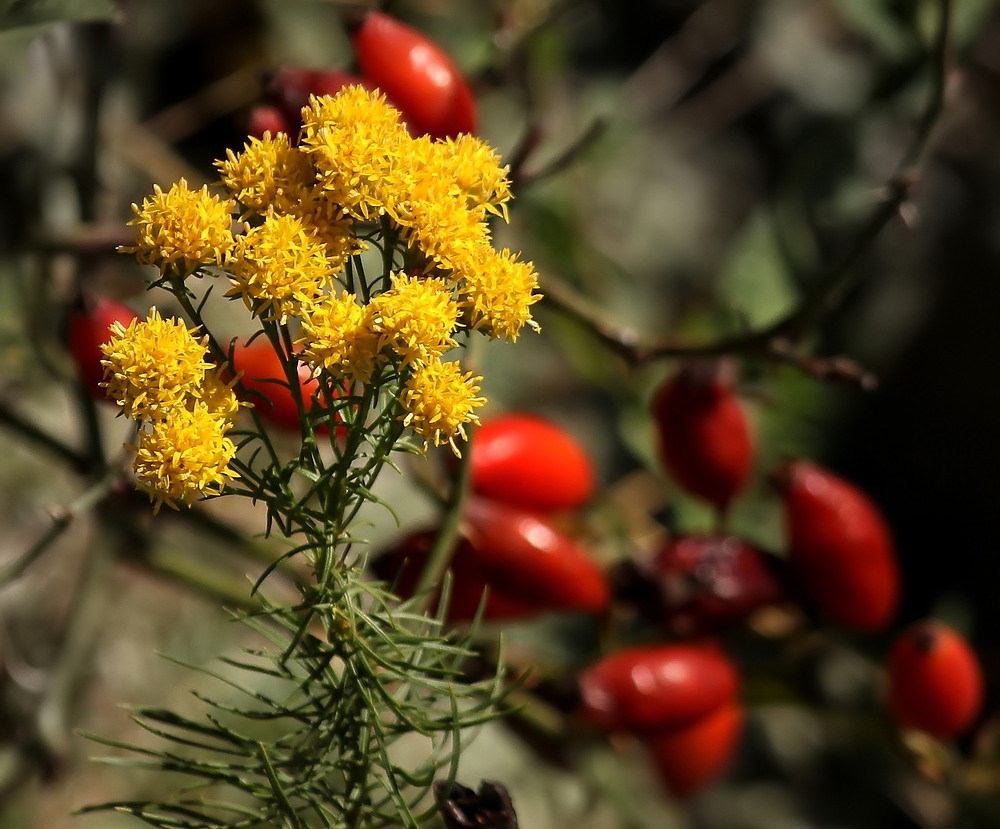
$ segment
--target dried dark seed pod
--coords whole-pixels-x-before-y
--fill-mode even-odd
[[[506,787],[495,781],[482,780],[478,792],[456,783],[439,780],[434,783],[434,790],[444,822],[448,829],[518,829],[518,823],[511,799]]]

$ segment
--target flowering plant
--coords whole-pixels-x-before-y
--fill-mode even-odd
[[[229,680],[252,704],[248,709],[209,702],[209,716],[197,721],[156,710],[138,718],[163,738],[211,757],[152,752],[153,763],[241,793],[236,799],[184,797],[168,803],[112,803],[156,826],[246,826],[248,795],[262,824],[343,826],[412,825],[438,769],[455,760],[461,731],[494,715],[499,683],[462,683],[459,666],[471,651],[442,632],[442,619],[425,616],[422,597],[400,604],[381,586],[361,579],[365,555],[351,527],[392,453],[446,445],[457,455],[481,404],[480,379],[453,356],[475,334],[514,341],[530,319],[538,280],[531,264],[491,245],[489,217],[506,217],[507,173],[495,151],[471,135],[445,140],[413,138],[381,94],[350,86],[333,97],[313,97],[304,109],[300,141],[268,133],[216,163],[228,195],[190,189],[183,179],[134,207],[134,244],[123,249],[160,271],[154,284],[172,292],[189,321],[162,317],[154,307],[146,319],[114,324],[104,354],[106,391],[139,426],[133,471],[156,508],[189,506],[202,497],[238,494],[267,505],[267,532],[279,532],[292,547],[286,557],[305,556],[313,575],[293,607],[264,602],[265,611],[244,620],[269,643],[231,666],[267,678],[280,690],[266,692]],[[228,299],[241,301],[257,331],[277,353],[299,413],[301,443],[293,459],[281,458],[260,415],[269,400],[249,392],[233,365],[235,341],[225,344],[205,323],[191,280],[225,280]],[[401,767],[387,748],[407,733],[429,739],[427,759],[419,769]],[[304,393],[298,380],[301,362],[316,381]]]

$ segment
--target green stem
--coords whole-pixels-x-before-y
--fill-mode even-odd
[[[369,490],[385,463],[389,453],[401,436],[404,427],[398,421],[389,425],[383,438],[373,448],[372,455],[367,464],[354,476],[354,480],[360,483],[362,488]],[[364,503],[364,499],[356,499],[349,509],[345,507],[343,525],[345,527],[350,526]]]
[[[473,449],[474,429],[469,429],[467,447],[460,459],[454,483],[448,497],[442,517],[439,531],[429,552],[415,589],[415,595],[421,595],[419,608],[419,612],[426,612],[434,596],[433,588],[439,584],[450,563],[454,551],[469,485],[471,464],[469,460]]]
[[[391,277],[393,269],[393,254],[398,243],[400,234],[391,221],[388,216],[382,216],[381,227],[383,240],[382,255],[382,268],[381,291],[388,291],[391,287]]]

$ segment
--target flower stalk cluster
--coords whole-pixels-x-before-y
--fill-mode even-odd
[[[298,142],[282,133],[249,139],[242,150],[216,162],[226,193],[190,189],[184,179],[133,206],[134,244],[122,249],[159,270],[160,284],[173,291],[195,317],[186,282],[194,276],[225,280],[227,297],[242,303],[288,365],[299,359],[314,372],[323,400],[340,400],[342,414],[369,389],[391,392],[390,413],[427,445],[448,444],[457,455],[468,425],[478,422],[481,377],[463,370],[454,352],[474,334],[514,341],[525,326],[537,329],[530,307],[538,300],[536,272],[530,262],[492,246],[489,218],[507,218],[508,174],[495,150],[471,135],[442,140],[410,136],[397,111],[379,94],[354,85],[334,96],[312,97],[303,111],[303,126]],[[208,435],[207,418],[216,414],[189,401],[199,398],[197,373],[224,370],[227,354],[215,354],[215,369],[202,350],[184,374],[168,361],[156,372],[155,337],[163,321],[151,316],[146,322],[115,333],[106,357],[108,393],[121,403],[124,413],[160,425],[168,420],[144,405],[161,406],[158,396],[167,388],[187,402],[180,406],[163,402],[164,411],[186,411],[191,424],[177,430],[178,470],[155,465],[165,450],[165,427],[141,444],[135,471],[153,499],[171,506],[223,490],[225,479],[236,476],[224,463],[231,447],[224,436],[215,441],[213,468],[186,451],[197,434]],[[367,412],[352,412],[360,427]]]
[[[223,379],[218,368],[208,361],[206,338],[197,339],[181,320],[162,319],[154,307],[145,321],[133,320],[126,329],[119,321],[113,324],[111,341],[104,347],[107,391],[126,415],[141,423],[134,467],[139,485],[147,490],[157,507],[164,503],[176,509],[178,501],[190,505],[197,496],[220,495],[228,480],[239,476],[230,466],[237,447],[227,434],[241,405],[230,385]]]

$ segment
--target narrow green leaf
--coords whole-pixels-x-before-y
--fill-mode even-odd
[[[279,780],[276,772],[268,756],[264,743],[258,743],[259,755],[263,763],[265,771],[280,810],[296,829],[308,829],[290,802]]]

